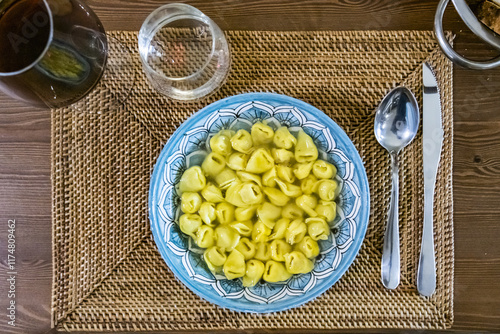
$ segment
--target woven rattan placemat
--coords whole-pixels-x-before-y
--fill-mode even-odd
[[[135,84],[130,96],[120,110],[102,111],[108,97],[104,94],[93,94],[85,112],[68,109],[52,110],[53,250],[54,276],[52,318],[58,329],[70,331],[113,330],[199,330],[240,329],[431,328],[449,328],[453,321],[453,278],[452,163],[452,65],[441,55],[432,32],[416,31],[365,32],[271,32],[228,31],[227,35],[232,49],[232,68],[226,83],[214,95],[197,102],[174,102],[154,92],[146,81],[141,69],[136,47],[137,33],[120,31],[110,33],[129,47],[134,57]],[[201,299],[177,281],[162,259],[152,239],[147,213],[149,180],[155,161],[161,149],[175,129],[194,112],[214,101],[230,95],[257,91],[282,93],[305,101],[325,112],[345,130],[358,149],[366,167],[371,191],[371,213],[367,234],[359,254],[350,269],[331,289],[315,300],[295,309],[267,315],[245,314],[222,309]],[[380,281],[381,249],[390,189],[388,154],[377,143],[373,134],[374,110],[384,95],[395,85],[404,84],[412,90],[421,104],[422,61],[431,61],[437,73],[441,94],[445,135],[441,164],[438,173],[435,207],[435,238],[437,261],[437,291],[430,299],[419,296],[415,286],[423,216],[422,131],[401,155],[400,183],[401,285],[394,291],[385,290]],[[129,75],[119,80],[134,80]]]

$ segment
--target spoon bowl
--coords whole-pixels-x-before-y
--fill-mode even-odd
[[[411,92],[406,87],[397,87],[388,93],[379,106],[376,112],[374,130],[377,141],[389,152],[398,152],[412,141],[417,132],[419,123],[419,110],[417,101]]]
[[[386,230],[384,236],[384,240],[381,265],[381,276],[383,285],[389,289],[394,289],[399,285],[400,279],[400,261],[398,208],[399,198],[399,172],[398,153],[414,139],[418,130],[419,122],[419,109],[417,101],[411,92],[406,87],[397,87],[388,93],[384,98],[377,109],[375,116],[374,130],[377,141],[388,151],[391,158],[392,176],[392,184],[391,199],[388,214],[388,218]]]

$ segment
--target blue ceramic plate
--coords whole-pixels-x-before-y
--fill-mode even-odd
[[[299,100],[282,95],[266,93],[249,93],[230,97],[216,102],[197,112],[180,126],[171,137],[160,154],[151,179],[149,197],[149,212],[154,239],[163,258],[178,279],[199,296],[222,307],[245,312],[274,312],[296,307],[317,297],[333,285],[346,271],[358,253],[366,232],[369,215],[369,187],[363,163],[355,147],[343,130],[331,119],[319,110]],[[295,136],[301,128],[313,138],[319,150],[319,158],[329,161],[337,167],[340,192],[337,198],[337,217],[333,223],[330,238],[320,243],[321,252],[311,273],[296,275],[282,284],[260,283],[250,288],[244,288],[239,279],[229,281],[223,276],[214,276],[205,265],[202,255],[203,249],[198,248],[192,240],[182,233],[176,223],[180,214],[179,204],[180,200],[174,189],[185,169],[195,165],[200,165],[206,155],[209,139],[221,129],[250,129],[253,123],[263,120],[275,128],[285,124]]]

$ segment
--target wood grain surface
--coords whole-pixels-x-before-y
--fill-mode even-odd
[[[454,198],[455,254],[455,293],[454,297],[455,321],[451,331],[500,331],[500,69],[481,72],[454,68],[454,171],[453,176]],[[0,93],[0,333],[50,333],[50,294],[52,275],[51,252],[50,131],[50,111],[25,106]],[[251,30],[394,30],[404,29],[432,30],[436,0],[311,0],[235,0],[199,1],[189,2],[214,19],[222,29]],[[141,1],[129,0],[93,0],[89,2],[108,30],[137,30],[149,12],[166,2],[154,0]],[[446,17],[445,28],[457,34],[455,41],[456,49],[462,53],[478,59],[486,59],[499,54],[486,46],[470,33],[450,5]],[[16,303],[17,309],[15,327],[9,326],[7,317],[8,297],[7,239],[9,219],[16,221]]]

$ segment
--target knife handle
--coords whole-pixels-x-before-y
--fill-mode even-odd
[[[433,222],[433,211],[434,191],[434,187],[425,189],[424,206],[424,217],[422,241],[417,276],[417,288],[420,294],[424,296],[430,296],[434,293],[436,286],[436,269],[434,247]]]
[[[389,289],[394,289],[400,284],[400,268],[399,223],[399,171],[398,156],[397,152],[391,152],[392,178],[392,187],[390,204],[388,213],[388,217],[386,229],[384,236],[384,240],[381,267],[381,276],[383,285]]]

